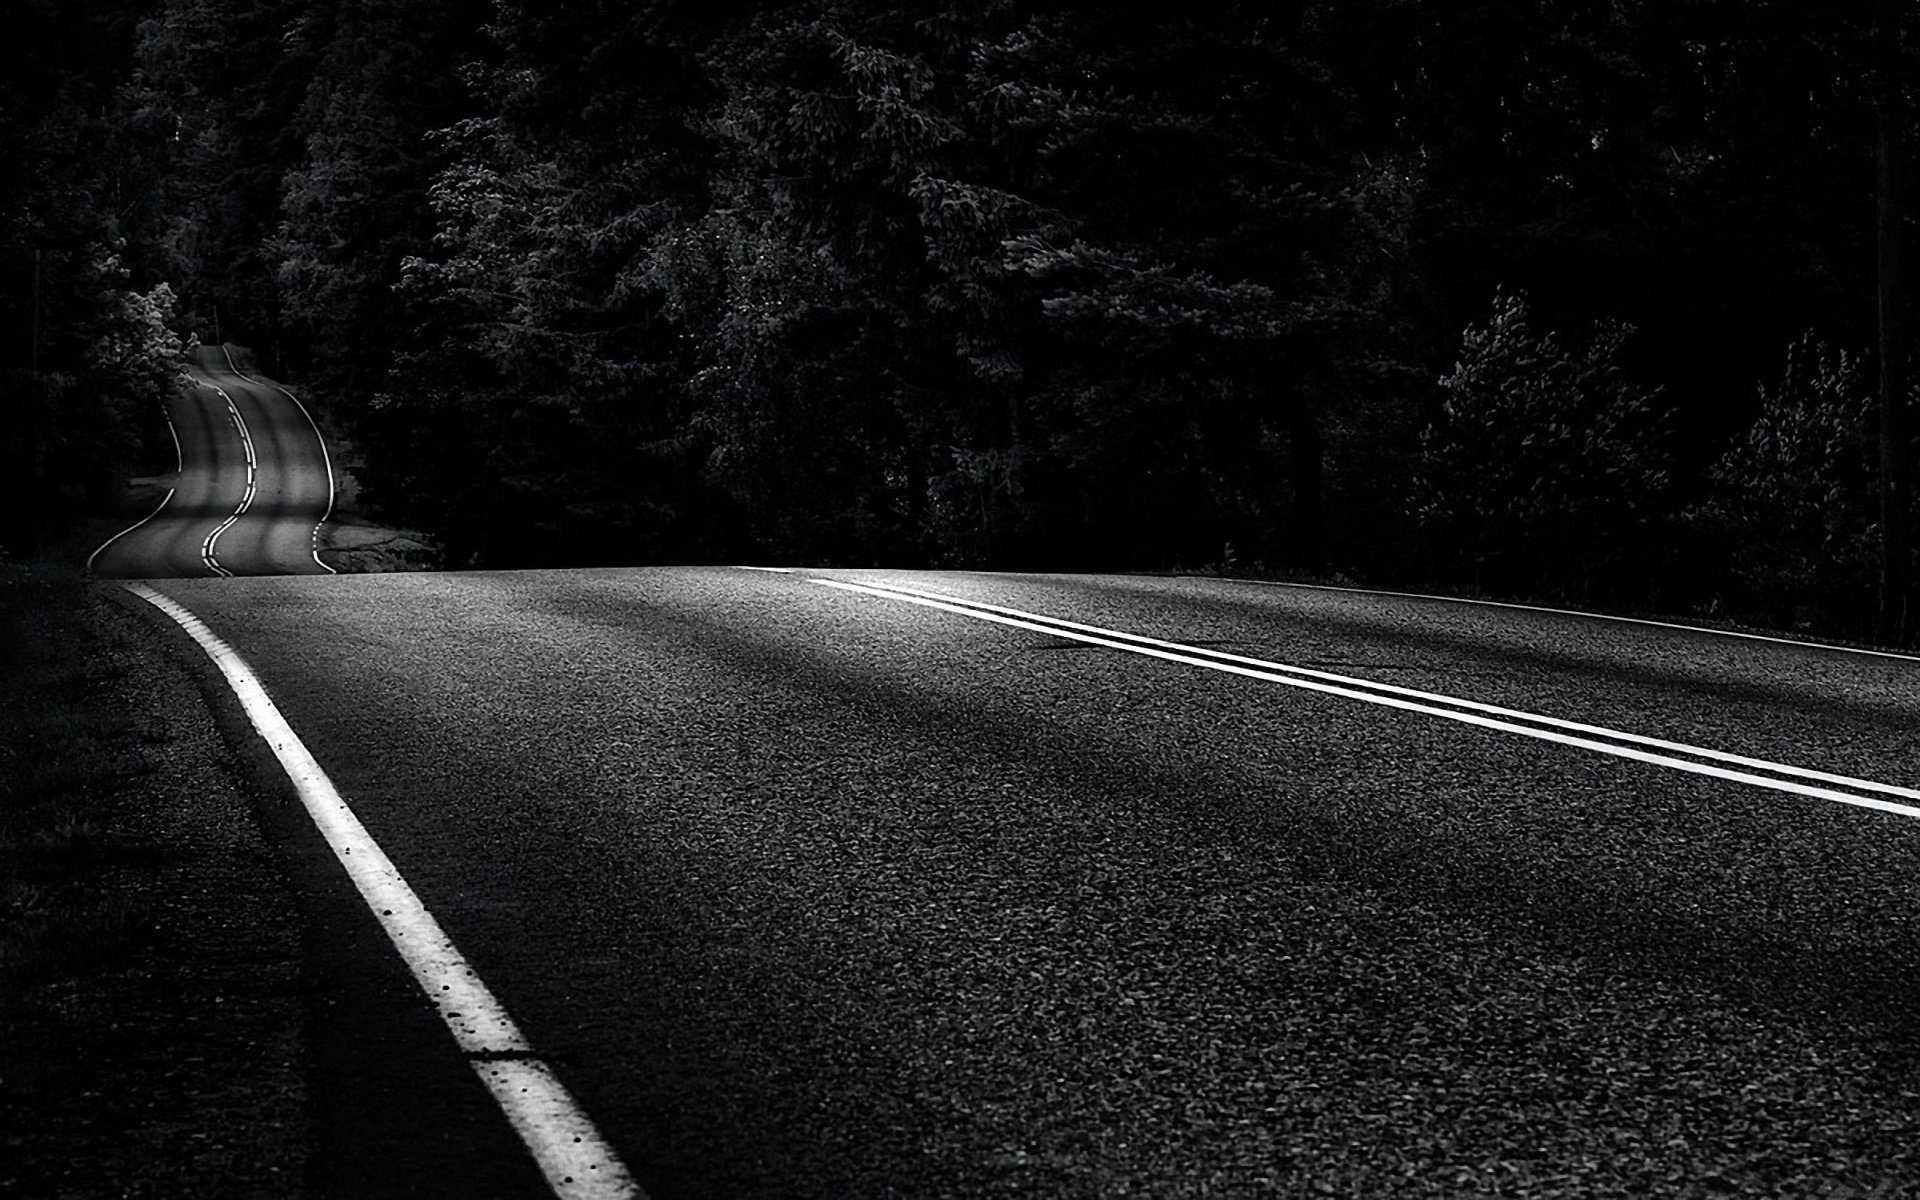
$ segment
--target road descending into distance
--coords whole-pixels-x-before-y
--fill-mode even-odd
[[[155,585],[238,651],[363,825],[524,1039],[489,1046],[462,992],[435,1011],[361,900],[209,667],[209,692],[260,779],[267,824],[285,842],[313,924],[313,1192],[336,1196],[620,1195],[619,1161],[647,1196],[1910,1195],[1920,1176],[1920,791],[1920,660],[1515,608],[1227,580],[712,568],[164,581]],[[556,1078],[617,1159],[594,1181],[548,1184],[481,1079],[528,1063]],[[158,606],[128,599],[188,656],[201,655]]]
[[[98,549],[89,560],[89,571],[99,577],[141,578],[332,573],[317,557],[318,529],[332,511],[334,488],[328,452],[316,424],[299,400],[276,383],[238,370],[225,346],[199,347],[192,354],[191,384],[169,399],[167,416],[178,448],[179,468],[175,486],[154,512]]]

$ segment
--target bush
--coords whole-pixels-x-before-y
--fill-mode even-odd
[[[1660,390],[1629,381],[1619,363],[1630,328],[1618,323],[1601,324],[1584,346],[1566,347],[1554,333],[1534,328],[1524,294],[1500,291],[1489,323],[1466,328],[1460,360],[1441,383],[1442,416],[1422,433],[1415,485],[1416,517],[1442,575],[1467,576],[1480,588],[1577,598],[1642,596],[1666,540],[1660,519],[1670,480],[1665,466],[1667,431]]]
[[[1709,471],[1709,500],[1687,514],[1690,522],[1721,548],[1732,589],[1728,604],[1782,624],[1843,627],[1870,619],[1876,593],[1876,554],[1879,535],[1873,387],[1857,357],[1806,334],[1790,348],[1779,386],[1761,389],[1759,410],[1752,424],[1732,442]]]

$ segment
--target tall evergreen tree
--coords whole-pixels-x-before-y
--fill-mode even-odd
[[[479,55],[488,5],[484,0],[402,3],[391,0],[337,0],[324,20],[316,18],[303,30],[309,37],[324,28],[326,43],[313,49],[317,67],[296,121],[304,152],[280,182],[280,224],[268,247],[286,324],[298,340],[311,377],[341,394],[362,394],[382,388],[393,353],[387,337],[400,318],[397,285],[403,258],[426,244],[434,232],[426,198],[438,162],[430,135],[473,107],[461,73]]]
[[[128,69],[140,5],[104,2],[75,6],[27,0],[10,17],[8,37],[0,41],[0,160],[9,166],[0,176],[0,319],[12,350],[0,366],[0,387],[13,400],[13,415],[0,429],[0,550],[33,548],[52,533],[52,514],[110,497],[139,454],[142,433],[163,429],[149,405],[171,385],[181,349],[170,323],[173,294],[159,279],[133,277],[123,259],[125,219],[140,203],[140,169],[121,134],[119,88]]]
[[[156,246],[142,248],[160,274],[176,283],[190,320],[207,340],[218,338],[250,342],[269,352],[279,350],[280,302],[270,241],[278,226],[282,179],[304,153],[296,117],[328,32],[324,13],[296,0],[163,0],[157,15],[141,24],[133,86],[134,99],[148,121],[169,129]]]

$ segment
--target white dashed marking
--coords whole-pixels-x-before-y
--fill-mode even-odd
[[[228,393],[213,383],[201,384],[219,395],[227,405],[229,417],[241,439],[246,461],[246,482],[244,492],[235,510],[209,533],[202,545],[202,559],[212,572],[223,577],[230,577],[232,573],[219,563],[216,552],[216,542],[249,508],[257,492],[257,463],[254,446],[248,427]]]
[[[278,384],[269,384],[293,402],[307,419],[321,450],[329,489],[329,498],[323,514],[310,533],[310,551],[315,563],[330,575],[338,573],[320,558],[319,538],[322,528],[329,519],[337,498],[337,490],[331,467],[330,453],[316,421],[304,404],[289,390]],[[239,371],[227,347],[223,343],[221,348],[233,375],[259,386],[264,383]]]

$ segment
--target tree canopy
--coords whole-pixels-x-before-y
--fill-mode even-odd
[[[1217,2],[1136,11],[1078,2],[795,0],[779,3],[288,0],[25,0],[0,86],[0,222],[11,234],[5,315],[19,345],[8,380],[41,417],[6,445],[17,486],[44,486],[46,454],[80,454],[105,478],[130,447],[80,444],[70,431],[108,409],[134,415],[168,380],[182,338],[241,340],[312,391],[362,442],[369,498],[441,536],[453,565],[631,563],[759,556],[803,562],[1295,571],[1634,603],[1750,606],[1898,637],[1912,573],[1905,273],[1912,205],[1901,167],[1915,131],[1916,17],[1904,4],[1825,10],[1781,0],[1562,0]]]

